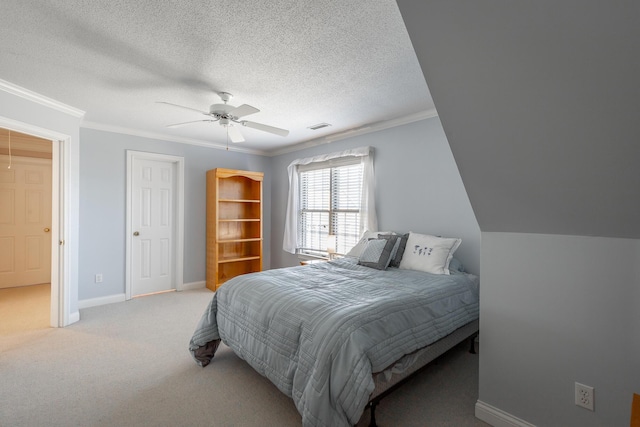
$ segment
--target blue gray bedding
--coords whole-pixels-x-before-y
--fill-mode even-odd
[[[268,378],[284,393],[292,398],[302,417],[303,426],[350,426],[358,422],[374,388],[372,373],[382,371],[404,355],[431,344],[469,322],[478,318],[479,304],[477,277],[469,274],[438,275],[394,268],[383,271],[357,265],[357,261],[347,258],[319,264],[271,270],[239,276],[228,281],[214,295],[191,338],[189,349],[198,364],[204,367],[210,362],[221,340],[257,371]]]

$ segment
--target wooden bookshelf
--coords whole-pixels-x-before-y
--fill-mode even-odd
[[[226,281],[238,275],[262,270],[262,195],[263,173],[247,171],[217,168],[207,172],[207,263],[206,282],[208,288],[215,291]]]

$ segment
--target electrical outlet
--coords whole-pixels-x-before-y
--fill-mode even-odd
[[[575,382],[575,405],[583,407],[589,410],[594,411],[594,388],[586,385]]]
[[[95,275],[95,283],[101,283],[103,280],[103,275],[99,273]]]

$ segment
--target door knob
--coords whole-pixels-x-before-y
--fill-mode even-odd
[[[45,232],[49,232],[50,230],[51,229],[47,227],[45,228],[44,229]]]
[[[136,231],[132,234],[135,236],[139,236],[139,232],[137,231]]]

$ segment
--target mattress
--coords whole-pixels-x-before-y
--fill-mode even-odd
[[[193,334],[189,348],[198,364],[206,366],[214,355],[220,339],[257,371],[268,378],[284,393],[291,397],[302,417],[304,426],[344,426],[356,424],[376,387],[372,373],[382,371],[406,355],[434,343],[478,318],[478,296],[477,277],[470,275],[440,275],[394,268],[382,271],[361,266],[349,258],[326,263],[272,270],[240,276],[229,281],[217,291]]]
[[[373,378],[375,383],[375,387],[369,399],[374,400],[388,390],[392,388],[434,360],[465,340],[475,336],[479,330],[479,322],[477,319],[461,327],[452,333],[444,337],[432,344],[404,356],[389,367],[382,371],[373,374]]]

